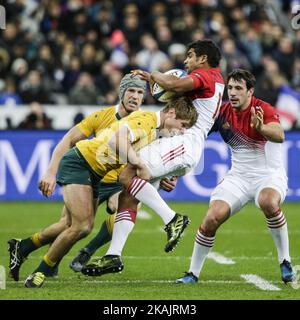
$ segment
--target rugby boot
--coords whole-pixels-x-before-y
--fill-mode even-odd
[[[9,248],[8,250],[10,255],[9,260],[9,273],[12,278],[16,281],[19,281],[19,272],[21,265],[22,265],[26,258],[22,253],[20,249],[20,246],[21,240],[15,239],[10,239],[8,242]]]
[[[94,261],[90,264],[87,265],[83,267],[81,271],[84,275],[91,276],[100,276],[107,273],[117,273],[122,271],[124,267],[123,263],[120,256],[114,255],[106,255],[99,259]]]
[[[190,222],[190,220],[187,216],[176,213],[173,219],[166,225],[164,229],[167,233],[167,243],[165,247],[165,252],[173,251],[181,237],[184,230]]]
[[[180,278],[176,279],[175,283],[180,284],[178,283],[183,284],[191,284],[196,283],[198,282],[198,278],[191,272],[185,272],[184,276]]]

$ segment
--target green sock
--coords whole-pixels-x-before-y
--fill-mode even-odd
[[[85,248],[88,250],[91,255],[93,255],[96,250],[102,246],[110,241],[111,241],[112,237],[107,227],[107,224],[105,220],[102,224],[100,229],[96,236],[91,240]]]
[[[48,276],[52,276],[53,274],[53,269],[56,267],[52,267],[47,264],[43,259],[42,261],[38,267],[34,272],[34,273],[39,272],[43,273],[46,277]]]
[[[53,271],[55,268],[56,262],[52,261],[48,258],[47,254],[46,254],[43,259],[39,266],[33,271],[36,272],[41,272],[47,277],[51,277],[53,275]]]
[[[39,247],[36,246],[32,240],[31,236],[30,238],[25,239],[20,241],[20,250],[25,257],[29,255],[32,252],[39,248]]]

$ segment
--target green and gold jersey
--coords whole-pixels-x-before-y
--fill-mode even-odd
[[[115,183],[119,181],[119,176],[122,170],[123,170],[126,165],[127,164],[123,164],[123,165],[116,169],[110,171],[105,175],[101,181],[101,182],[106,183]]]
[[[78,124],[76,126],[84,135],[88,137],[92,135],[96,136],[101,133],[101,131],[105,129],[109,126],[114,122],[121,119],[119,117],[118,112],[116,104],[115,106],[108,107],[104,109],[98,110],[94,112],[85,118]]]
[[[157,138],[156,130],[160,125],[160,116],[159,112],[153,112],[137,111],[117,122],[112,123],[109,127],[103,130],[94,138],[90,140],[85,140],[79,141],[76,145],[82,155],[91,167],[100,177],[104,177],[110,170],[118,169],[123,164],[119,158],[118,154],[108,146],[108,142],[112,135],[116,133],[122,126],[126,126],[129,130],[130,136],[130,141],[133,147],[137,151],[148,144],[149,144]]]

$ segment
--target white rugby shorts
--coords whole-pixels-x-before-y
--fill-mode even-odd
[[[221,182],[217,186],[214,190],[211,195],[210,202],[216,200],[222,200],[226,202],[230,207],[231,211],[231,215],[237,212],[250,201],[255,201],[255,205],[259,208],[258,199],[260,192],[265,188],[271,188],[275,190],[280,194],[281,198],[281,203],[283,202],[286,196],[288,187],[286,174],[284,172],[274,173],[260,177],[252,177],[242,176],[229,171]]]
[[[193,139],[185,135],[179,135],[177,136],[158,139],[140,150],[139,155],[149,170],[153,180],[174,176],[183,176],[195,167],[199,161],[204,147],[204,137],[199,137],[197,144],[193,143]]]

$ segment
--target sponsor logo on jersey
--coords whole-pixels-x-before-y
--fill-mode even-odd
[[[229,122],[225,122],[222,126],[223,129],[230,129],[230,125]]]

